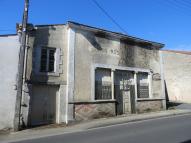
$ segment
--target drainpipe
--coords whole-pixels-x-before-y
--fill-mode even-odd
[[[165,111],[167,107],[166,106],[166,101],[165,88],[165,84],[164,71],[163,64],[164,64],[162,51],[160,49],[159,53],[160,59],[160,64],[161,76],[161,80],[162,92],[163,104],[163,108]]]
[[[25,58],[26,42],[27,28],[28,16],[29,0],[25,0],[25,4],[23,18],[22,22],[21,43],[19,57],[18,69],[17,84],[17,88],[16,101],[15,110],[14,127],[14,131],[16,131],[20,130],[20,128],[21,122],[20,124],[21,108],[22,95],[23,87],[23,78]]]
[[[67,125],[68,123],[68,110],[69,98],[68,100],[69,96],[69,59],[70,61],[69,55],[70,51],[69,53],[70,49],[70,28],[68,25],[67,30],[68,34],[67,32],[68,36],[68,41],[67,45],[68,43],[67,48],[67,78],[66,93],[66,104],[65,117],[65,121]]]
[[[75,54],[74,56],[75,40],[75,30],[68,25],[68,38],[67,55],[67,79],[66,96],[66,113],[65,120],[67,125],[68,123],[68,121],[73,118],[74,111],[73,110],[69,104],[69,102],[73,101],[74,89],[74,80],[75,82],[74,75],[74,58]]]

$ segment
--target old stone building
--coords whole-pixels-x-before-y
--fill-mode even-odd
[[[25,92],[23,95],[21,112],[22,116],[22,123],[29,126],[52,123],[67,123],[72,120],[82,120],[126,114],[138,113],[161,110],[166,108],[166,104],[164,90],[161,56],[160,49],[165,45],[155,42],[149,41],[126,35],[88,26],[72,22],[66,24],[54,25],[37,25],[29,32],[28,39],[28,45],[26,63]]]

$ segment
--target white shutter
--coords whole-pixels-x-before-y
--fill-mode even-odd
[[[55,62],[56,66],[55,64],[56,69],[55,72],[57,75],[61,73],[63,73],[62,68],[62,64],[61,66],[62,62],[62,58],[60,57],[62,57],[62,53],[61,48],[57,48],[56,51],[56,61]]]

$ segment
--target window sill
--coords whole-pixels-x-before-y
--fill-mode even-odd
[[[37,72],[36,75],[41,76],[59,76],[59,73],[55,72],[56,73],[46,72]]]
[[[109,99],[107,100],[101,100],[87,101],[79,101],[69,102],[69,104],[90,104],[103,103],[114,103],[117,101],[114,99]]]
[[[92,102],[116,102],[116,99],[105,99],[103,100],[95,100]]]
[[[148,101],[161,100],[167,100],[164,98],[139,98],[135,100],[140,101]]]

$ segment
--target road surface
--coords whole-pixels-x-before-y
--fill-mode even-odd
[[[60,135],[45,137],[36,139],[28,140],[17,142],[18,143],[191,143],[191,115],[182,115],[180,116],[176,116],[164,118],[156,119],[150,119],[150,120],[134,122],[130,123],[126,123],[115,125],[103,127],[96,128],[85,131],[71,133],[67,133]]]

